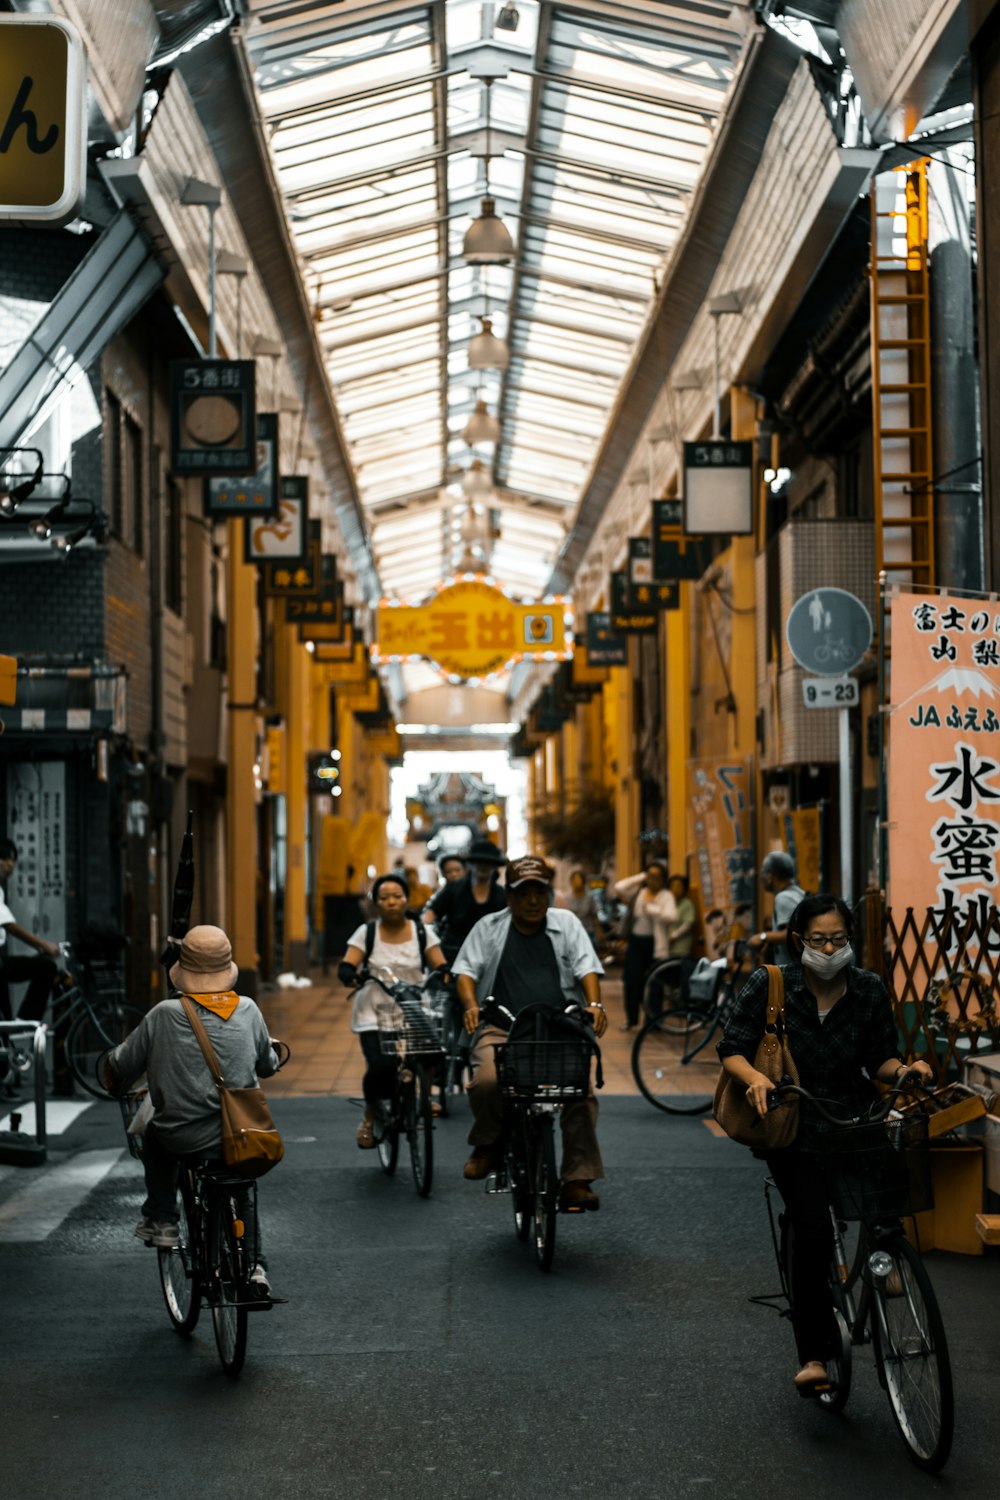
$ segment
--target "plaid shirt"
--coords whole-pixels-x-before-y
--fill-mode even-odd
[[[881,979],[872,972],[849,966],[846,992],[822,1023],[818,1017],[815,996],[807,989],[800,963],[780,966],[785,988],[785,1020],[789,1045],[803,1087],[824,1101],[834,1101],[836,1114],[857,1114],[878,1095],[870,1081],[883,1063],[899,1056],[899,1045],[889,995]],[[765,967],[756,969],[740,992],[718,1048],[720,1058],[741,1055],[753,1064],[763,1033],[767,1006],[768,977]],[[805,1101],[801,1101],[800,1137],[830,1128]]]

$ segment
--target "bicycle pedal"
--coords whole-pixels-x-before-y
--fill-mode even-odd
[[[511,1188],[508,1180],[496,1171],[486,1177],[484,1185],[485,1192],[489,1195],[498,1195],[510,1193]]]

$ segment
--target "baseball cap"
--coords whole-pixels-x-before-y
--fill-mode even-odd
[[[528,855],[510,862],[507,866],[505,884],[509,890],[531,881],[542,883],[547,885],[551,884],[554,877],[554,871],[540,856]]]

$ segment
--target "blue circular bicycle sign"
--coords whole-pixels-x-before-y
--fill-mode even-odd
[[[873,631],[871,618],[866,607],[856,596],[842,589],[820,587],[797,599],[790,612],[786,624],[786,640],[796,662],[806,670],[821,675],[840,676],[850,671],[861,662],[871,644]]]

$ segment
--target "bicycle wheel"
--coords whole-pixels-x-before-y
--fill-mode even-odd
[[[381,1098],[377,1103],[375,1110],[374,1131],[377,1153],[381,1166],[386,1175],[392,1175],[395,1171],[398,1159],[399,1143],[398,1125],[394,1116],[393,1101]]]
[[[158,1265],[162,1289],[169,1316],[176,1331],[183,1335],[190,1334],[198,1322],[202,1294],[197,1268],[196,1232],[191,1228],[195,1222],[195,1212],[190,1189],[186,1176],[182,1175],[179,1198],[179,1244],[176,1249],[158,1249]]]
[[[654,964],[644,979],[641,1005],[643,1012],[648,1019],[682,1009],[681,965],[679,960],[667,959]]]
[[[413,1077],[411,1084],[406,1085],[405,1127],[410,1151],[411,1167],[415,1187],[419,1195],[426,1198],[430,1194],[433,1170],[433,1130],[430,1091],[422,1064],[412,1063],[411,1068]]]
[[[468,1049],[463,1044],[466,1038],[464,1029],[453,1014],[448,1016],[443,1039],[443,1047],[445,1055],[444,1074],[442,1093],[445,1098],[450,1099],[465,1092],[465,1081],[468,1070]]]
[[[529,1144],[533,1201],[533,1215],[536,1258],[542,1271],[550,1271],[554,1256],[559,1185],[556,1169],[552,1119],[546,1115],[534,1117],[529,1127]]]
[[[518,1240],[527,1241],[533,1222],[533,1201],[523,1148],[519,1149],[512,1139],[507,1148],[506,1157],[507,1176],[510,1186],[515,1232]],[[520,1141],[520,1125],[512,1126],[512,1132],[516,1130]]]
[[[837,1351],[826,1363],[830,1384],[828,1389],[819,1391],[815,1399],[824,1410],[836,1413],[843,1409],[849,1397],[852,1375],[852,1346],[848,1324],[836,1302],[840,1285],[832,1282],[835,1268],[831,1268],[832,1295],[835,1303],[833,1314],[836,1325]],[[791,1261],[794,1243],[794,1229],[785,1213],[781,1217],[781,1233],[780,1252],[782,1260],[784,1285],[788,1293],[791,1309]]]
[[[233,1210],[228,1196],[219,1195],[212,1203],[209,1222],[209,1243],[211,1248],[212,1314],[219,1360],[227,1374],[236,1376],[242,1368],[246,1352],[247,1330],[248,1270],[245,1264],[245,1247],[235,1234]]]
[[[901,1236],[880,1246],[868,1262],[872,1296],[871,1316],[875,1354],[881,1382],[887,1392],[895,1424],[914,1462],[931,1473],[941,1469],[951,1450],[954,1415],[953,1385],[945,1331],[934,1290],[923,1263],[914,1248]],[[886,1276],[873,1275],[871,1261],[884,1254],[892,1261],[892,1268]]]
[[[673,1114],[698,1114],[707,1111],[711,1106],[719,1070],[718,1058],[710,1041],[716,1030],[716,1017],[682,1009],[668,1012],[649,1021],[640,1031],[633,1046],[631,1062],[633,1076],[644,1097],[657,1108]]]
[[[98,1081],[96,1071],[98,1060],[111,1048],[118,1046],[144,1018],[144,1012],[124,1002],[105,999],[87,1004],[70,1026],[65,1045],[65,1055],[74,1076],[84,1090],[95,1098],[106,1099],[110,1096]]]

